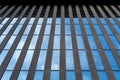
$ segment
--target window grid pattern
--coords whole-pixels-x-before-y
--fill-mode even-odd
[[[81,9],[80,6],[75,6],[74,8],[71,6],[66,7],[61,5],[61,17],[57,17],[57,12],[58,6],[50,7],[52,6],[47,6],[43,17],[39,17],[43,14],[42,11],[44,8],[44,6],[36,7],[38,6],[33,6],[32,8],[29,6],[23,7],[19,5],[16,9],[14,5],[10,7],[5,6],[0,10],[0,14],[5,14],[0,17],[0,75],[0,80],[7,80],[11,79],[12,80],[16,79],[21,80],[29,79],[40,80],[44,79],[45,80],[49,79],[52,80],[107,80],[111,79],[115,80],[119,80],[120,68],[120,38],[119,40],[120,34],[120,17],[116,17],[112,11],[114,11],[118,16],[120,12],[117,6],[110,5],[112,6],[94,6],[89,6],[88,10],[86,6],[81,6],[85,17],[82,17]],[[34,18],[33,16],[32,16],[37,7],[38,9]],[[75,8],[75,13],[77,17],[74,17],[72,12]],[[110,17],[107,17],[105,10],[109,12]],[[96,9],[99,11],[102,17],[98,16]],[[52,8],[53,11],[51,17],[49,17]],[[9,14],[14,10],[13,14]],[[91,13],[94,17],[90,17]],[[26,12],[27,14],[26,18],[25,16]],[[66,17],[66,15],[69,16],[70,17]]]

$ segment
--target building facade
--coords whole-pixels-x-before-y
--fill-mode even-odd
[[[1,5],[0,8],[0,79],[3,80],[120,80],[120,5],[88,5],[90,6],[84,5],[74,5],[63,6],[65,5],[57,6],[52,6],[48,5],[46,6],[42,5],[38,6],[39,5],[27,6],[5,6]]]

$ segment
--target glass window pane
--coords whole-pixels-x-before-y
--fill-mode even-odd
[[[55,34],[60,34],[61,32],[60,33],[61,29],[61,25],[56,25],[55,28]]]
[[[19,57],[21,50],[16,50],[13,55],[7,67],[7,70],[13,70]]]
[[[75,72],[73,71],[66,71],[66,80],[76,80],[75,77]]]
[[[51,26],[52,25],[46,25],[45,32],[45,34],[50,34]]]
[[[99,18],[102,23],[103,24],[107,24],[105,20],[103,19],[105,18]]]
[[[61,18],[56,18],[56,24],[61,24]]]
[[[120,70],[120,68],[118,66],[118,64],[117,64],[115,59],[111,51],[109,50],[105,50],[105,53],[109,63],[113,71],[114,70]]]
[[[89,70],[89,66],[86,53],[84,50],[79,50],[79,56],[81,68],[83,70]]]
[[[46,58],[47,52],[46,54],[47,51],[45,50],[41,50],[39,56],[37,64],[36,70],[44,70]]]
[[[60,36],[54,36],[54,42],[53,49],[60,49]]]
[[[18,34],[23,25],[18,25],[13,34]]]
[[[71,36],[65,36],[65,43],[66,49],[72,49],[72,45]]]
[[[99,80],[108,80],[107,76],[105,71],[98,71]]]
[[[70,25],[65,25],[65,34],[71,34],[71,29]]]
[[[120,27],[119,26],[115,24],[116,25],[113,25],[118,34],[120,35]]]
[[[83,34],[81,32],[80,25],[73,25],[75,26],[75,30],[76,34]]]
[[[50,78],[50,80],[59,80],[59,71],[51,71]]]
[[[34,80],[43,80],[43,71],[36,71],[35,74]]]
[[[26,80],[27,75],[28,71],[20,71],[19,75],[17,80]]]
[[[96,50],[92,50],[92,53],[95,64],[97,70],[104,70],[104,66],[103,65],[98,51]]]
[[[88,24],[88,22],[86,18],[82,18],[82,20],[84,24]]]
[[[33,56],[34,51],[32,50],[28,50],[25,58],[22,66],[21,70],[28,70],[30,66],[31,61]]]
[[[7,26],[7,27],[3,33],[1,34],[8,34],[8,33],[11,29],[13,26],[14,25],[11,25]]]
[[[9,19],[10,18],[5,18],[2,22],[1,24],[5,24]]]
[[[89,25],[84,25],[84,27],[87,35],[88,34],[92,34],[91,30]]]
[[[82,36],[76,36],[77,41],[78,49],[85,49],[84,46],[83,40]]]
[[[40,33],[41,25],[37,25],[35,30],[34,34],[39,34]]]
[[[73,51],[71,50],[66,50],[66,70],[74,70],[74,62],[73,55]]]
[[[47,49],[48,47],[49,36],[45,36],[44,35],[42,44],[41,49]]]
[[[12,45],[16,37],[17,36],[11,36],[11,37],[7,43],[4,49],[10,49],[10,48]]]
[[[36,19],[34,18],[30,18],[29,24],[33,24],[34,20]]]
[[[16,49],[22,49],[24,45],[27,38],[27,36],[22,36],[21,40],[20,40]]]
[[[43,18],[39,18],[38,23],[38,24],[42,24],[43,20]]]
[[[96,31],[96,32],[99,36],[100,33],[100,35],[104,33],[101,32],[100,26],[96,25],[94,25],[94,27]]]
[[[74,24],[79,24],[78,18],[73,18],[74,22]]]
[[[91,18],[91,20],[93,24],[97,24],[97,22],[95,18]]]
[[[114,71],[114,73],[116,80],[120,80],[120,71]]]
[[[0,54],[0,65],[1,65],[6,56],[8,52],[8,50],[2,50],[2,52]]]
[[[90,71],[82,71],[82,74],[83,80],[92,80],[91,76]]]
[[[99,36],[99,39],[103,48],[105,49],[109,49],[109,47],[104,37],[105,36]]]
[[[17,20],[19,18],[14,18],[10,24],[14,24]]]
[[[114,20],[112,18],[108,18],[112,24],[116,24]]]
[[[12,72],[13,71],[5,71],[1,79],[2,80],[10,80],[10,79]]]
[[[60,58],[60,52],[57,50],[53,50],[52,59],[51,70],[59,70]]]
[[[19,24],[24,24],[25,20],[26,20],[26,18],[22,18]]]
[[[108,25],[104,25],[105,31],[106,29],[107,34],[113,34],[109,26]]]
[[[33,36],[30,44],[28,49],[35,49],[38,37],[39,36]]]
[[[88,41],[91,49],[97,49],[96,44],[94,40],[93,36],[86,36],[88,37]]]
[[[48,18],[47,20],[47,24],[52,24],[52,18]]]
[[[3,26],[3,24],[0,24],[0,30]]]
[[[0,45],[6,36],[5,35],[1,35],[0,38]]]
[[[65,24],[70,24],[70,18],[65,18]]]
[[[23,34],[29,34],[30,28],[31,30],[32,25],[27,25],[27,26]]]
[[[120,45],[117,39],[113,36],[109,36],[113,44],[116,49],[120,49]]]

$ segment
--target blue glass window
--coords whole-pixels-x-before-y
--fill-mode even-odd
[[[103,65],[98,51],[96,50],[92,50],[92,53],[95,64],[97,70],[104,70],[104,66]]]
[[[66,80],[76,80],[75,76],[75,72],[73,71],[66,71]]]
[[[90,71],[82,71],[82,74],[83,80],[92,80],[91,76]]]
[[[35,30],[34,34],[39,34],[40,33],[41,25],[37,25]]]
[[[75,30],[76,34],[83,34],[81,32],[80,25],[73,25],[75,26]]]
[[[120,36],[120,27],[119,26],[114,24],[115,25],[113,25],[115,29],[118,33]]]
[[[48,47],[49,36],[45,36],[44,35],[42,44],[41,49],[47,49]]]
[[[23,34],[29,34],[30,28],[31,30],[32,25],[27,25],[27,26]]]
[[[31,61],[33,56],[34,51],[33,50],[29,50],[28,49],[27,54],[24,60],[21,70],[28,70],[30,66]]]
[[[85,49],[84,46],[83,40],[82,36],[76,36],[77,41],[78,49]]]
[[[39,18],[38,23],[38,24],[42,24],[44,18]]]
[[[60,34],[61,29],[61,25],[56,25],[55,28],[55,34]]]
[[[104,33],[101,32],[100,26],[96,25],[94,25],[94,27],[96,31],[96,32],[99,36],[100,33],[100,35]]]
[[[8,50],[2,50],[2,52],[0,54],[0,65],[1,65],[6,56],[8,52]]]
[[[19,18],[13,18],[12,22],[9,24],[14,24],[17,20]]]
[[[61,18],[56,18],[56,24],[61,24]]]
[[[89,25],[84,25],[84,27],[87,35],[88,34],[92,34],[91,30]]]
[[[8,33],[12,27],[14,25],[9,25],[3,33],[4,34],[8,34]]]
[[[71,50],[66,50],[66,70],[74,70],[74,64],[73,55],[73,51]]]
[[[33,24],[34,20],[36,19],[34,18],[30,18],[29,24]]]
[[[1,79],[2,80],[10,80],[10,79],[12,72],[13,71],[5,71]]]
[[[70,18],[65,18],[65,24],[70,24]]]
[[[105,49],[109,49],[109,47],[104,37],[105,36],[99,36],[99,39],[103,48]]]
[[[97,22],[95,18],[91,18],[91,20],[93,24],[97,24]]]
[[[39,56],[37,64],[36,70],[44,70],[46,58],[47,52],[46,54],[46,50],[41,50]]]
[[[84,50],[79,50],[79,56],[81,68],[83,70],[89,70],[89,66],[86,53]]]
[[[51,70],[59,70],[59,66],[60,62],[59,64],[60,60],[60,52],[57,50],[53,50],[52,59]]]
[[[66,49],[72,49],[72,43],[71,36],[65,36],[65,43]]]
[[[120,80],[120,71],[114,71],[114,73],[116,80]]]
[[[99,18],[102,23],[103,24],[107,24],[104,18]]]
[[[48,18],[47,20],[47,24],[52,24],[52,18]]]
[[[26,79],[28,72],[29,71],[20,71],[19,75],[17,80],[26,80]]]
[[[88,41],[91,49],[97,49],[96,44],[94,40],[93,36],[86,36],[88,37]]]
[[[54,42],[53,49],[60,49],[60,36],[54,36]]]
[[[24,24],[24,23],[26,20],[26,18],[22,18],[19,24]]]
[[[120,69],[117,63],[116,62],[116,61],[111,51],[109,50],[105,50],[105,53],[109,63],[113,71],[114,70],[120,70]]]
[[[45,34],[50,34],[51,26],[52,25],[46,25],[45,32]]]
[[[120,49],[120,45],[117,39],[113,36],[109,36],[113,44],[116,49]]]
[[[59,71],[51,71],[50,78],[50,80],[59,80]]]
[[[23,25],[18,25],[13,34],[18,34]]]
[[[108,80],[107,76],[105,71],[98,71],[99,80]]]
[[[7,70],[13,70],[19,57],[21,50],[16,50],[13,55],[7,67]]]
[[[9,19],[10,18],[5,18],[2,22],[1,24],[5,24]]]
[[[36,71],[35,74],[34,80],[43,80],[43,71]]]
[[[112,24],[116,24],[114,20],[112,18],[108,18]]]
[[[82,20],[84,24],[88,24],[88,22],[86,18],[82,18]]]
[[[0,24],[0,30],[3,26],[3,24]]]
[[[70,25],[65,25],[65,34],[71,34],[71,29]]]
[[[107,34],[113,34],[109,26],[108,25],[104,25],[105,31],[106,29]]]
[[[6,36],[5,35],[1,35],[0,38],[0,45]]]
[[[74,24],[79,24],[78,18],[73,18],[74,22]]]

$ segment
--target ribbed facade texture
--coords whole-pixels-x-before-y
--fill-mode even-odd
[[[82,6],[77,5],[71,6],[73,5],[63,6],[65,5],[57,6],[49,6],[51,5],[46,6],[42,5],[38,6],[39,5],[27,6],[2,6],[1,4],[0,9],[0,80],[120,80],[120,5],[91,5],[85,6],[87,5],[80,5]]]

